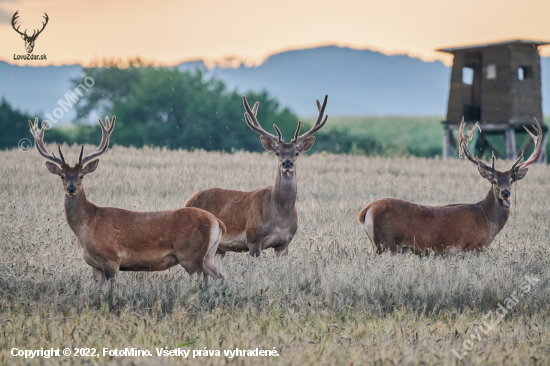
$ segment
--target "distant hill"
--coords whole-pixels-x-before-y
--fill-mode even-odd
[[[328,46],[316,48],[284,52],[271,56],[262,65],[255,67],[240,67],[236,69],[215,68],[211,72],[239,91],[267,89],[284,105],[290,106],[298,115],[312,115],[316,113],[315,100],[322,98],[325,94],[329,95],[329,114],[339,115],[443,115],[446,111],[450,74],[450,68],[439,62],[427,62],[407,56],[389,56],[373,51]]]
[[[279,53],[272,56],[259,66],[253,67],[242,66],[235,68],[216,67],[207,71],[202,61],[189,62],[178,65],[181,70],[203,69],[208,74],[222,79],[230,89],[236,89],[240,92],[265,89],[285,106],[289,107],[300,116],[311,116],[316,114],[315,100],[329,93],[329,105],[327,110],[330,115],[360,116],[365,115],[445,115],[450,73],[450,68],[439,62],[427,62],[407,56],[389,56],[374,51],[328,46]],[[30,113],[51,113],[57,106],[57,102],[69,90],[71,78],[81,77],[83,69],[79,65],[36,67],[11,65],[0,61],[0,97],[4,97],[14,106]],[[550,58],[542,58],[543,86],[543,112],[550,114]],[[68,111],[58,124],[68,123],[74,116],[74,111]]]
[[[57,102],[71,87],[70,79],[83,75],[82,68],[80,65],[53,66],[37,67],[11,65],[5,62],[0,61],[0,98],[4,97],[12,106],[30,114],[39,114],[52,113],[53,109],[58,107]],[[68,124],[76,114],[74,110],[70,110],[59,120],[58,124]]]

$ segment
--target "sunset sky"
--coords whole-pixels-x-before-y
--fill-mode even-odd
[[[512,39],[550,40],[550,28],[548,24],[550,1],[532,0],[469,0],[459,1],[437,0],[378,0],[374,1],[342,0],[337,1],[317,0],[280,0],[276,1],[254,0],[199,0],[195,1],[95,0],[0,0],[0,59],[9,63],[40,66],[79,63],[84,64],[107,57],[125,58],[138,56],[162,65],[173,65],[183,61],[205,59],[210,65],[223,59],[235,57],[249,64],[257,64],[270,55],[284,50],[333,44],[362,49],[373,49],[388,54],[406,54],[426,60],[441,60],[449,65],[451,57],[433,50],[438,48]],[[44,11],[49,15],[49,23],[36,42],[34,54],[47,54],[48,61],[14,61],[13,54],[26,54],[23,39],[12,29],[11,18],[18,9],[20,30],[40,28]],[[541,48],[541,55],[550,56],[550,46]]]

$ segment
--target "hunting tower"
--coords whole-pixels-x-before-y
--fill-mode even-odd
[[[538,46],[550,44],[546,42],[515,40],[505,42],[441,49],[437,51],[451,53],[454,57],[451,73],[450,89],[446,121],[444,121],[445,131],[443,154],[445,158],[457,155],[457,143],[451,131],[458,130],[462,118],[464,117],[468,128],[474,123],[479,121],[483,134],[474,136],[472,151],[477,150],[477,156],[482,156],[486,149],[494,150],[498,158],[516,159],[521,151],[530,147],[531,139],[527,139],[527,144],[517,150],[515,133],[525,133],[523,126],[529,127],[534,123],[533,116],[539,121],[544,132],[542,152],[537,162],[546,162],[546,145],[548,137],[548,127],[543,123],[541,85],[541,70]],[[506,150],[505,156],[501,154],[483,137],[488,135],[504,135]]]

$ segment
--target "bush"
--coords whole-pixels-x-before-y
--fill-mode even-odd
[[[206,79],[201,71],[181,71],[176,68],[154,67],[136,63],[127,68],[120,68],[118,64],[112,62],[102,67],[84,69],[86,76],[92,77],[96,83],[84,96],[77,106],[77,122],[81,121],[90,114],[109,115],[117,115],[116,132],[112,135],[111,142],[119,145],[140,147],[145,145],[164,146],[173,149],[181,148],[188,149],[199,148],[207,150],[228,151],[239,149],[251,151],[264,151],[258,135],[256,139],[244,120],[244,109],[241,95],[228,91],[222,82],[214,78]],[[259,100],[258,119],[266,130],[276,122],[286,136],[290,137],[296,128],[298,119],[290,110],[280,108],[279,103],[265,92],[247,94],[247,98],[251,106]],[[95,126],[90,130],[88,126],[79,125],[77,137],[73,142],[93,144],[100,140],[99,126]],[[75,87],[80,83],[81,79],[73,80]]]

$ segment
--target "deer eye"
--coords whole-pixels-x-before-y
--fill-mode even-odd
[[[492,182],[492,184],[497,184],[497,180],[495,179],[493,179]]]
[[[275,152],[275,155],[279,156],[279,152]]]
[[[83,179],[84,177],[84,175],[82,175],[81,174],[80,179]]]
[[[298,156],[300,154],[297,152],[296,151],[295,156]]]

